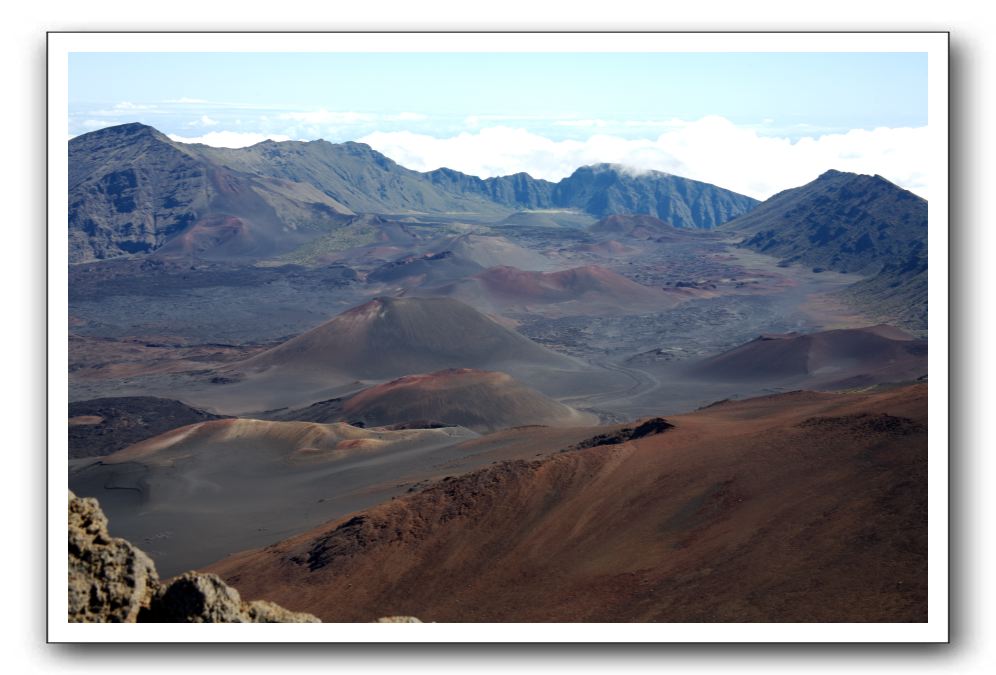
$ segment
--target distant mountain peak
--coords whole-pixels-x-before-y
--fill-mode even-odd
[[[126,140],[142,137],[153,138],[167,142],[172,142],[166,135],[151,126],[136,122],[106,127],[74,137],[70,142],[75,143],[85,140],[119,139]]]
[[[652,171],[639,172],[617,164],[604,163],[581,168],[557,183],[530,177],[527,173],[483,179],[446,168],[424,173],[408,169],[364,142],[264,141],[246,148],[224,148],[174,141],[146,124],[129,123],[84,134],[70,141],[70,261],[75,262],[151,253],[170,245],[179,251],[223,258],[269,257],[290,251],[341,225],[344,217],[357,214],[468,213],[494,222],[522,210],[572,210],[600,217],[620,213],[647,213],[680,227],[709,229],[747,212],[758,203],[754,199],[708,184]]]
[[[723,226],[743,236],[742,246],[781,258],[784,264],[799,263],[814,269],[863,274],[871,277],[850,291],[871,316],[880,317],[918,332],[926,329],[926,282],[927,200],[877,175],[867,175],[831,170],[807,184],[778,193],[748,213]]]
[[[821,174],[814,182],[820,182],[845,180],[861,182],[868,184],[878,184],[886,186],[891,186],[899,190],[908,191],[882,176],[878,174],[864,174],[830,169]]]
[[[621,163],[609,162],[602,162],[581,166],[574,172],[587,171],[594,173],[612,173],[630,176],[642,176],[646,175],[660,177],[671,177],[673,174],[656,169],[642,168]]]
[[[833,169],[829,169],[822,174],[817,178],[821,179],[825,179],[832,178],[849,175],[853,176],[860,175]]]

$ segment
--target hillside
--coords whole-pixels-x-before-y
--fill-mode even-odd
[[[612,237],[625,237],[643,240],[667,241],[682,237],[685,233],[658,218],[647,215],[612,215],[601,219],[587,228],[590,233],[597,235],[608,235]]]
[[[356,142],[332,143],[323,140],[278,142],[268,140],[249,147],[236,149],[196,146],[199,153],[211,161],[242,172],[292,181],[313,186],[357,213],[378,213],[382,214],[460,212],[497,216],[508,211],[499,205],[478,195],[440,190],[418,172],[405,168],[365,144]]]
[[[125,124],[81,135],[69,141],[69,204],[70,262],[80,262],[162,250],[171,255],[195,255],[219,258],[272,256],[292,251],[347,222],[353,213],[462,212],[500,216],[509,212],[491,201],[439,191],[419,173],[404,168],[363,144],[316,141],[307,143],[267,141],[248,148],[230,149],[175,142],[148,125]]]
[[[457,298],[476,306],[489,308],[496,311],[528,308],[536,310],[548,305],[555,313],[610,314],[669,308],[686,299],[673,293],[666,293],[660,289],[647,287],[599,265],[586,265],[556,272],[526,271],[508,266],[493,267],[469,278],[433,289],[433,292]]]
[[[583,167],[557,184],[536,180],[525,174],[483,179],[444,169],[426,173],[409,170],[362,143],[267,141],[245,148],[233,149],[175,142],[148,125],[134,123],[110,127],[75,137],[69,141],[69,227],[71,263],[160,251],[165,255],[257,259],[288,254],[334,232],[356,214],[454,214],[489,222],[498,221],[519,210],[550,207],[575,209],[597,216],[615,213],[649,213],[681,227],[711,228],[751,209],[755,200],[711,185],[652,171],[635,176],[612,164]]]
[[[870,314],[921,333],[926,330],[927,304],[927,201],[879,176],[869,176],[830,170],[806,185],[779,193],[746,214],[724,225],[723,229],[744,237],[741,246],[781,258],[785,264],[797,263],[839,272],[867,274],[870,278],[845,294]]]
[[[927,374],[927,343],[890,326],[873,326],[860,329],[841,329],[808,334],[763,335],[750,342],[697,363],[687,370],[695,379],[723,382],[779,382],[786,386],[826,389],[835,389],[883,383],[913,381]]]
[[[533,178],[526,174],[482,179],[445,168],[425,174],[433,183],[448,190],[462,194],[476,194],[512,208],[523,209],[576,209],[598,217],[614,214],[647,214],[680,227],[710,229],[751,210],[759,202],[749,197],[705,183],[657,171],[635,172],[615,164],[598,164],[579,168],[557,183]]]
[[[554,191],[554,200],[557,206],[578,208],[598,217],[616,214],[647,214],[680,228],[693,228],[710,229],[748,212],[758,204],[757,200],[710,184],[656,171],[632,172],[619,165],[597,164],[580,168],[559,183]]]
[[[436,253],[405,256],[385,264],[370,272],[367,276],[368,282],[401,285],[408,287],[430,284],[437,284],[470,276],[483,270],[482,266],[451,251],[447,250]]]
[[[69,262],[81,262],[158,251],[169,243],[172,254],[195,254],[221,257],[259,256],[290,250],[338,224],[352,213],[349,208],[311,184],[292,181],[282,177],[249,174],[217,162],[204,154],[205,147],[174,142],[153,128],[139,124],[127,124],[77,136],[69,142]]]
[[[354,308],[307,332],[240,364],[239,368],[245,370],[275,369],[314,374],[323,372],[360,379],[393,379],[407,374],[433,372],[450,368],[474,368],[492,370],[507,370],[501,366],[529,365],[556,369],[579,370],[579,363],[537,344],[463,303],[450,298],[391,298],[381,297]]]
[[[247,597],[279,602],[296,611],[310,611],[326,621],[352,621],[376,611],[417,615],[427,621],[604,622],[902,622],[927,620],[927,482],[926,385],[873,394],[839,395],[802,392],[724,404],[672,419],[645,432],[604,436],[541,460],[506,462],[433,484],[422,491],[334,521],[274,545],[228,557],[206,568],[232,583]]]
[[[525,248],[505,237],[474,234],[464,234],[434,243],[434,249],[442,251],[450,251],[463,259],[472,261],[483,269],[504,265],[516,267],[520,269],[542,271],[550,269],[552,265],[550,258],[536,251]]]
[[[578,412],[522,385],[506,374],[468,369],[452,369],[429,374],[408,376],[367,389],[343,401],[341,417],[355,424],[360,422],[369,427],[421,421],[437,421],[445,424],[462,426],[482,433],[515,426],[534,425],[572,426],[597,423],[596,417]]]
[[[97,497],[114,526],[112,532],[142,546],[164,574],[177,574],[236,551],[263,545],[351,511],[375,504],[402,490],[396,486],[407,473],[422,471],[421,462],[450,446],[478,435],[464,428],[394,430],[357,428],[344,423],[322,424],[252,419],[223,419],[198,423],[166,432],[89,463],[78,462],[69,471],[69,486],[77,495]]]

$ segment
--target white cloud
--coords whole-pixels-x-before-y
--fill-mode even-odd
[[[175,141],[185,143],[198,143],[215,147],[234,148],[247,147],[266,140],[282,141],[291,140],[287,135],[269,135],[260,133],[224,131],[212,131],[198,137],[184,137],[170,133],[169,138]]]
[[[828,169],[879,175],[926,198],[929,172],[926,128],[882,128],[791,139],[758,134],[755,130],[737,126],[725,118],[712,116],[679,125],[671,121],[670,128],[654,139],[630,139],[608,134],[595,134],[584,140],[553,140],[527,130],[503,126],[486,127],[447,138],[439,138],[405,131],[372,133],[360,139],[405,166],[418,170],[430,170],[443,166],[484,177],[525,171],[538,178],[558,180],[582,165],[606,162],[622,164],[636,171],[658,170],[707,182],[764,200],[781,190],[807,183]]]

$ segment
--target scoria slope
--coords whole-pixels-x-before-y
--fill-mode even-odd
[[[466,427],[479,432],[488,432],[507,427],[538,424],[560,426],[573,426],[598,423],[594,415],[580,413],[525,386],[503,373],[466,369],[452,369],[434,373],[407,376],[363,391],[344,402],[341,415],[352,423],[361,422],[368,426],[379,426],[420,421],[433,421]]]
[[[409,374],[431,372],[448,368],[478,368],[505,371],[504,366],[534,366],[557,369],[578,370],[581,366],[572,359],[542,347],[462,302],[449,298],[381,297],[345,312],[314,329],[244,362],[245,369],[279,369],[310,373],[323,371],[360,379],[390,379]]]
[[[172,430],[91,462],[80,461],[70,470],[69,483],[76,494],[97,497],[114,524],[114,533],[141,545],[165,574],[175,574],[245,548],[264,545],[337,516],[388,499],[402,475],[417,470],[426,457],[478,434],[462,428],[393,430],[357,428],[343,423],[327,424],[249,419],[225,419],[203,422]]]
[[[209,567],[250,598],[265,598],[331,621],[358,621],[374,610],[413,614],[430,621],[845,622],[919,622],[927,620],[926,579],[926,385],[866,395],[840,395],[802,392],[720,405],[669,420],[676,426],[629,441],[635,434],[558,454],[544,460],[501,463],[330,523],[276,545],[232,556]]]
[[[586,265],[554,272],[525,271],[511,266],[493,267],[466,279],[423,291],[427,293],[437,293],[461,299],[476,306],[487,307],[495,311],[525,310],[563,314],[600,314],[633,313],[670,308],[688,298],[684,295],[642,285],[618,273],[598,265]]]
[[[689,374],[706,381],[734,382],[750,381],[765,382],[779,381],[789,386],[829,389],[915,380],[927,374],[927,341],[915,339],[895,327],[881,325],[857,329],[842,329],[806,334],[798,333],[763,335],[750,342],[697,363],[688,369]]]

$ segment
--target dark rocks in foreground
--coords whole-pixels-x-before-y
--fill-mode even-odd
[[[160,581],[153,561],[142,551],[124,539],[110,537],[107,527],[108,521],[94,498],[78,498],[70,490],[68,514],[68,620],[72,623],[321,623],[320,619],[310,614],[290,611],[272,602],[261,600],[243,601],[238,592],[213,574],[188,572],[166,582]],[[422,623],[419,619],[409,616],[389,616],[376,619],[372,623]]]
[[[69,491],[69,535],[68,618],[70,622],[95,623],[175,622],[197,623],[316,623],[320,620],[309,614],[291,612],[273,603],[263,601],[243,602],[236,590],[228,586],[215,575],[189,572],[167,582],[160,582],[153,562],[147,555],[124,539],[110,537],[107,528],[107,520],[95,499],[77,497]]]

